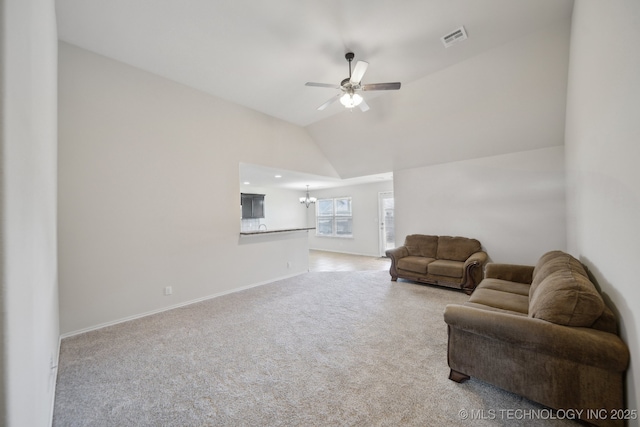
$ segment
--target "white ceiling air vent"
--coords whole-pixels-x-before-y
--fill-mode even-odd
[[[463,26],[442,37],[440,37],[445,47],[449,47],[454,44],[460,41],[467,39],[467,34]]]

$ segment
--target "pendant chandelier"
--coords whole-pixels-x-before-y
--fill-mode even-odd
[[[314,204],[317,200],[318,199],[314,197],[310,197],[309,190],[309,185],[307,185],[306,196],[304,197],[299,198],[299,200],[301,204],[305,204],[307,208],[311,205],[309,204]]]

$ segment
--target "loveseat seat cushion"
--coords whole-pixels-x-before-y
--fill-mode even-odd
[[[435,236],[416,234],[406,236],[404,245],[407,249],[410,256],[419,256],[429,258],[436,258],[438,243],[438,236]]]
[[[397,264],[399,269],[421,274],[427,274],[428,265],[429,265],[436,260],[433,258],[428,258],[420,256],[413,256],[409,255],[411,256],[404,257],[398,260]]]
[[[466,261],[472,254],[481,250],[481,245],[479,240],[462,237],[438,236],[437,251],[436,258],[440,260]]]
[[[529,317],[537,318],[561,325],[580,327],[591,327],[604,311],[604,302],[601,296],[587,277],[571,268],[551,273],[542,280],[535,291],[531,294],[529,308]]]
[[[458,279],[462,278],[464,270],[464,262],[457,261],[443,260],[439,259],[434,261],[428,265],[428,273],[439,276],[444,276]]]

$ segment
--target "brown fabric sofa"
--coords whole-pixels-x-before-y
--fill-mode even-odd
[[[472,376],[554,409],[574,410],[576,415],[589,423],[605,426],[623,425],[622,421],[612,419],[612,411],[624,409],[623,392],[624,374],[629,362],[628,348],[618,336],[616,318],[590,280],[582,264],[572,256],[560,251],[553,251],[542,255],[535,267],[503,264],[487,264],[484,279],[464,305],[447,305],[443,317],[448,326],[448,362],[451,369],[450,379],[461,382]]]
[[[386,255],[391,259],[390,274],[394,282],[399,278],[460,289],[470,294],[483,277],[483,271],[487,258],[486,252],[482,251],[480,241],[463,237],[438,236],[414,234],[406,236],[403,246],[386,251]]]

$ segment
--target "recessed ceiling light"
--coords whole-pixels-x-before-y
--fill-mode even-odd
[[[246,181],[242,183],[245,185],[250,185],[250,182]]]
[[[275,175],[275,178],[280,178],[283,176],[281,175]]]

